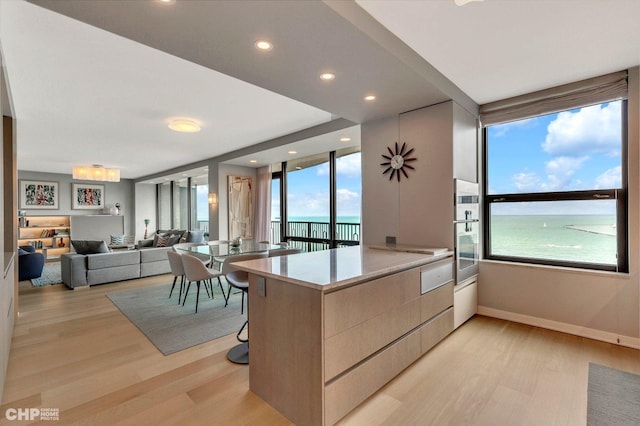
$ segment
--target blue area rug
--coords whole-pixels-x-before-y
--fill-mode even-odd
[[[51,263],[45,263],[41,277],[37,278],[31,279],[32,285],[36,287],[40,287],[48,285],[52,285],[62,283],[61,274],[61,262],[53,262]]]

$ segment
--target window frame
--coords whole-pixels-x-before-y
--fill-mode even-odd
[[[600,190],[591,190],[498,194],[489,194],[488,181],[489,160],[488,156],[489,150],[488,126],[484,126],[482,130],[483,140],[483,168],[486,172],[483,182],[483,258],[489,260],[532,264],[628,273],[629,269],[628,200],[628,99],[620,99],[621,105],[621,188]],[[617,265],[562,260],[542,259],[517,256],[497,255],[491,253],[491,207],[495,204],[508,202],[513,203],[524,202],[593,200],[604,198],[616,200],[617,252]],[[579,105],[566,110],[580,108],[587,105]],[[598,104],[606,103],[611,101],[598,102]],[[541,114],[536,116],[548,115],[548,113]]]

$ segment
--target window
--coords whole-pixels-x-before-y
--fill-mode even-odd
[[[359,244],[360,238],[361,186],[361,158],[358,146],[290,161],[272,166],[272,216],[271,237],[272,241],[287,241],[290,246],[300,248],[304,251],[322,250],[342,246]]]
[[[157,189],[157,199],[158,229],[171,229],[172,221],[171,212],[172,214],[172,204],[171,183],[167,181],[166,183],[158,184]]]
[[[361,152],[353,152],[353,148],[340,151],[336,151],[336,193],[335,197],[336,209],[336,230],[335,234],[339,244],[348,245],[353,243],[357,244],[360,239],[361,207]]]
[[[188,218],[188,202],[189,204],[188,196],[188,178],[183,178],[173,182],[173,224],[172,229],[189,229]]]
[[[191,224],[190,229],[203,230],[208,236],[209,218],[209,212],[208,195],[209,193],[208,174],[203,175],[190,178],[191,184],[191,204],[190,208],[191,218]]]
[[[485,258],[615,271],[627,271],[626,136],[627,113],[625,100],[616,100],[489,126],[484,129],[486,174],[485,189]]]
[[[330,196],[329,153],[317,155],[287,162],[286,185],[287,221],[286,236],[289,241],[305,242],[294,247],[300,247],[307,251],[319,250],[328,248],[332,237],[330,230]]]

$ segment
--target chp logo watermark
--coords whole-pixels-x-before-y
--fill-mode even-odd
[[[45,421],[59,421],[59,408],[8,408],[5,412],[6,419],[12,421],[32,421],[36,420]]]

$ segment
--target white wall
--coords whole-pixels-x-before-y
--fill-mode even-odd
[[[40,209],[36,210],[20,209],[25,211],[32,215],[88,215],[103,214],[103,210],[72,209],[72,202],[71,197],[72,183],[81,183],[82,181],[73,180],[71,175],[64,174],[46,173],[30,171],[24,171],[18,170],[18,179],[50,181],[58,182],[59,193],[59,209],[55,210],[48,210]],[[103,182],[92,182],[105,185],[105,206],[112,206],[116,203],[121,203],[121,214],[124,216],[125,234],[134,234],[134,223],[135,209],[134,200],[133,181],[126,179],[122,179],[119,183]]]
[[[398,237],[400,226],[399,214],[400,210],[399,182],[389,180],[387,176],[381,174],[384,169],[380,166],[381,154],[386,152],[388,146],[398,140],[399,134],[398,116],[366,123],[361,126],[362,197],[362,245],[384,244],[386,236],[393,236]]]
[[[255,185],[257,176],[255,168],[238,166],[226,164],[219,164],[218,173],[218,198],[219,202],[218,207],[218,216],[219,220],[218,224],[219,234],[219,240],[228,240],[228,176],[248,176],[253,178],[253,204],[255,207],[256,197]]]
[[[134,188],[135,198],[134,227],[135,241],[143,239],[145,228],[144,220],[149,218],[150,222],[148,228],[148,235],[151,235],[158,229],[156,221],[156,184],[150,184],[136,183]]]

